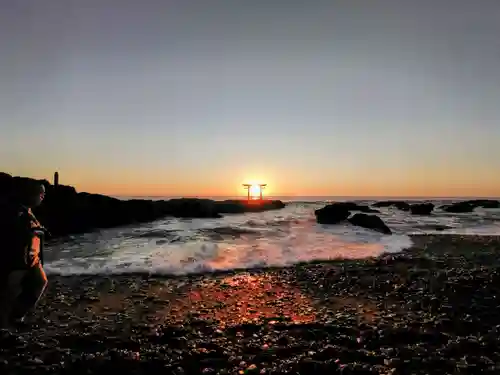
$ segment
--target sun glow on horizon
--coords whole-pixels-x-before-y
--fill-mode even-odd
[[[251,182],[244,183],[242,184],[244,188],[245,194],[245,195],[251,199],[258,199],[262,196],[264,196],[264,192],[267,185],[266,183],[258,182],[256,180],[252,180]]]
[[[256,197],[260,197],[261,191],[262,188],[257,184],[252,184],[249,189],[250,189],[250,196],[255,198]]]

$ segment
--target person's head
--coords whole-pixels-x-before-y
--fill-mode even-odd
[[[20,203],[30,208],[34,208],[40,205],[45,197],[45,188],[43,184],[37,181],[28,179],[23,179],[18,181],[15,188],[15,195]]]

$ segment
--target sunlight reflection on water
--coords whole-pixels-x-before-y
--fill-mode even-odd
[[[284,210],[238,215],[228,215],[219,219],[178,219],[170,218],[138,226],[111,229],[72,237],[69,241],[52,244],[47,250],[45,259],[48,272],[64,274],[78,274],[140,272],[164,274],[182,274],[267,266],[285,266],[301,262],[346,258],[363,258],[377,256],[385,252],[397,252],[410,247],[412,243],[407,234],[419,233],[500,234],[500,209],[485,209],[469,214],[452,214],[441,212],[428,216],[418,216],[390,208],[381,210],[380,216],[394,232],[391,237],[347,224],[328,226],[315,223],[314,209],[322,207],[322,203],[289,205]]]

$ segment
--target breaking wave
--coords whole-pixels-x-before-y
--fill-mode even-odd
[[[135,227],[111,229],[69,238],[63,242],[51,244],[46,251],[46,268],[48,273],[65,275],[84,274],[148,273],[152,274],[175,275],[265,267],[289,266],[297,263],[324,260],[376,257],[384,253],[395,253],[412,246],[410,234],[423,233],[500,234],[500,210],[481,211],[475,214],[457,215],[443,213],[426,217],[413,216],[395,209],[382,210],[381,217],[393,230],[394,234],[389,236],[347,224],[325,226],[315,223],[314,209],[323,206],[321,202],[289,204],[284,210],[240,215],[228,215],[220,219],[168,219]]]

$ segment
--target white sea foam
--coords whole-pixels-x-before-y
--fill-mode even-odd
[[[395,253],[410,247],[412,242],[408,234],[419,233],[500,234],[500,227],[497,220],[500,211],[485,214],[481,212],[472,216],[443,214],[426,217],[412,216],[408,213],[391,209],[383,210],[380,216],[393,230],[394,234],[389,236],[347,224],[330,226],[316,224],[313,213],[321,204],[289,205],[285,210],[239,215],[229,215],[221,219],[201,220],[184,220],[170,219],[137,227],[115,229],[74,237],[72,241],[56,244],[47,249],[46,265],[47,272],[66,275],[79,274],[154,273],[175,275],[260,267],[289,266],[297,263],[324,260],[375,257],[385,253]],[[449,229],[437,233],[431,226],[444,225]],[[427,229],[414,230],[418,227]]]
[[[93,255],[54,260],[45,265],[48,272],[66,275],[72,274],[123,273],[144,272],[158,274],[184,274],[259,267],[287,266],[302,262],[348,258],[363,258],[377,256],[387,252],[398,252],[411,246],[411,239],[405,235],[388,236],[366,231],[358,231],[357,235],[335,234],[298,227],[290,231],[287,236],[256,236],[229,241],[209,241],[199,240],[182,243],[156,242],[129,244],[120,246],[107,255]]]

